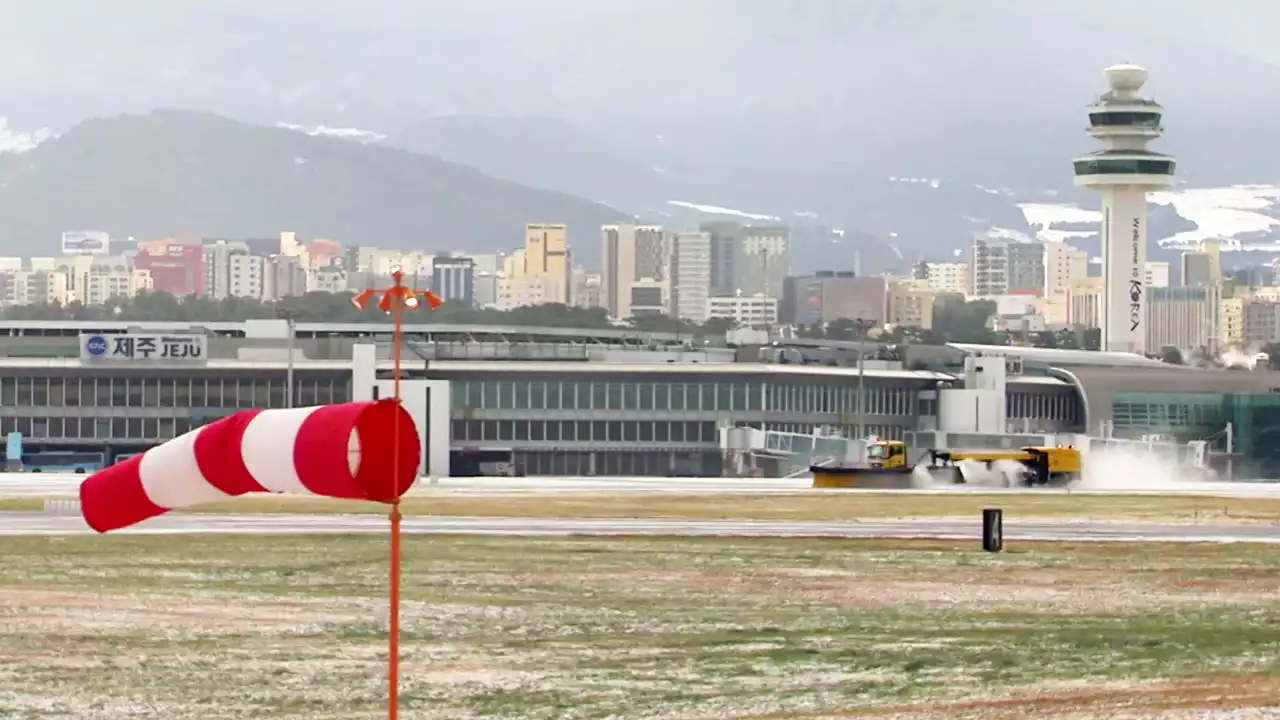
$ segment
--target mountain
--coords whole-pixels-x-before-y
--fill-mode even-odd
[[[586,197],[654,219],[674,229],[692,229],[702,220],[725,219],[760,224],[779,222],[798,228],[793,254],[795,271],[806,272],[833,267],[852,268],[855,262],[867,270],[904,269],[921,256],[939,257],[964,244],[972,233],[992,225],[1030,230],[1011,197],[973,185],[932,181],[926,178],[870,177],[856,167],[835,165],[814,170],[700,163],[673,156],[649,155],[563,120],[551,118],[509,118],[456,115],[413,124],[390,136],[390,144],[473,166],[495,176]],[[825,231],[845,231],[842,237]]]
[[[28,152],[0,157],[0,253],[34,255],[51,252],[63,229],[100,228],[118,236],[156,237],[182,233],[232,237],[272,235],[284,229],[353,243],[391,247],[491,251],[519,246],[527,221],[567,222],[573,242],[588,253],[597,249],[598,225],[628,217],[613,209],[580,198],[495,179],[472,168],[397,149],[243,123],[211,115],[178,111],[157,111],[88,121]]]

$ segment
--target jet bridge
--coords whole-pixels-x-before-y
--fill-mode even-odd
[[[772,477],[776,478],[801,477],[808,475],[810,466],[824,462],[848,462],[860,459],[865,451],[865,442],[847,438],[833,431],[821,428],[811,434],[794,433],[748,427],[720,428],[720,445],[725,457],[725,475],[733,477]]]

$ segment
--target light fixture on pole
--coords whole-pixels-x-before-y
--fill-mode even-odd
[[[403,268],[397,264],[392,270],[391,276],[393,281],[391,287],[366,289],[353,296],[351,301],[358,310],[364,311],[371,300],[377,295],[377,309],[392,315],[393,325],[393,398],[396,403],[401,403],[400,386],[402,372],[403,314],[404,309],[414,310],[420,307],[423,298],[432,311],[444,303],[433,291],[419,291],[405,285]],[[388,673],[389,678],[388,720],[398,720],[398,709],[400,646],[401,527],[401,515],[399,505],[400,493],[395,493],[389,514],[390,528],[389,636]],[[399,431],[393,433],[393,458],[399,459]],[[398,467],[395,476],[399,478]]]

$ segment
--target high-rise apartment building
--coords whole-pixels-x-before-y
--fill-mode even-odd
[[[602,283],[604,306],[612,317],[618,320],[625,320],[633,315],[633,284],[642,283],[645,297],[641,305],[649,308],[655,288],[662,293],[662,306],[669,306],[670,287],[671,237],[659,226],[643,226],[625,224],[602,226]]]
[[[1064,243],[1056,242],[1044,243],[1044,295],[1048,297],[1070,289],[1078,282],[1088,277],[1088,256],[1086,252]]]
[[[277,254],[263,259],[263,273],[260,299],[267,301],[275,301],[287,297],[303,295],[308,290],[310,273],[306,265],[307,255],[303,253],[292,255]]]
[[[222,239],[203,245],[205,281],[204,286],[206,294],[213,299],[219,300],[240,295],[232,294],[233,274],[236,274],[234,285],[242,290],[247,285],[256,285],[260,298],[261,284],[261,270],[259,261],[257,271],[258,279],[252,282],[241,274],[252,271],[253,262],[248,260],[236,260],[233,271],[233,259],[252,255],[247,242]]]
[[[245,252],[228,254],[226,269],[226,293],[223,297],[231,297],[261,299],[268,283],[268,260],[264,257]]]
[[[711,283],[711,237],[708,232],[678,233],[673,237],[671,257],[671,316],[702,324],[707,318],[707,300],[710,295]]]
[[[1003,238],[979,237],[972,243],[970,264],[973,280],[973,295],[980,297],[990,297],[1008,294],[1043,293],[1045,285],[1045,244],[1037,241],[1028,242]]]
[[[929,288],[938,293],[968,295],[973,292],[970,270],[970,264],[966,262],[938,263],[931,262],[925,264],[924,273]]]
[[[71,300],[66,273],[51,270],[0,269],[0,307],[40,304],[66,304]]]
[[[145,270],[137,270],[126,265],[106,264],[94,264],[81,279],[78,289],[73,296],[85,305],[102,305],[115,298],[130,298],[141,292],[153,289],[149,272]]]

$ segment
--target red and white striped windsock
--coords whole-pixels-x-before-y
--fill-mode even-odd
[[[283,493],[390,502],[404,494],[416,480],[420,459],[420,439],[411,415],[393,399],[281,410],[244,410],[197,429],[87,477],[80,487],[81,510],[87,525],[100,532],[123,528],[177,508],[184,508],[254,492]]]

